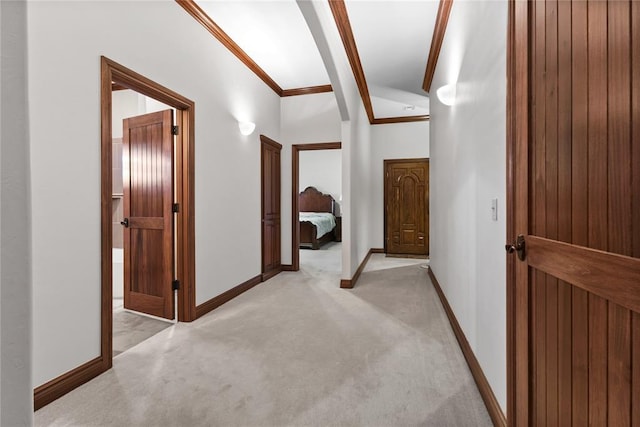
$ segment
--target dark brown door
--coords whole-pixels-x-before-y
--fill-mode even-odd
[[[282,146],[273,140],[261,135],[262,213],[262,266],[263,280],[266,280],[281,271],[281,209],[280,205],[281,197],[281,171],[280,154]]]
[[[510,259],[515,287],[509,310],[515,322],[510,328],[512,377],[510,421],[518,425],[581,426],[585,425],[640,426],[640,42],[640,1],[572,1],[556,0],[511,4],[515,13],[511,96],[514,118],[514,224],[510,238],[524,235],[524,261]]]
[[[391,254],[429,255],[429,236],[428,232],[429,222],[428,199],[428,190],[429,164],[428,159],[413,159],[409,160],[384,160],[385,172],[385,253]]]
[[[172,286],[173,270],[173,227],[172,223],[173,185],[173,159],[172,110],[168,110],[130,118],[123,120],[124,218],[124,304],[125,308],[169,319],[174,319],[174,306]]]

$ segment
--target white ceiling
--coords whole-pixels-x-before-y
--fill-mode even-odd
[[[375,118],[424,115],[429,114],[428,95],[421,90],[438,7],[438,0],[346,0],[347,10],[371,97]],[[311,34],[295,0],[224,0],[206,1],[196,0],[197,4],[283,89],[290,89],[331,84],[329,78]]]
[[[376,118],[393,115],[404,116],[429,114],[429,106],[428,97],[422,87],[439,1],[432,0],[414,1],[352,1],[345,1],[356,44],[369,89]],[[409,106],[414,106],[415,110],[403,110]]]
[[[216,23],[226,33],[283,89],[290,89],[331,84],[329,78],[315,43],[295,0],[261,1],[254,0],[248,1],[202,1],[195,1]]]

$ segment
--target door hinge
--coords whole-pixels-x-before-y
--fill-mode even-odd
[[[179,133],[179,126],[175,125],[173,125],[171,131],[172,129],[172,135],[178,135]]]
[[[173,203],[172,208],[172,212],[174,213],[178,213],[179,211],[179,203]]]
[[[178,280],[173,280],[172,283],[172,290],[174,291],[179,290],[180,286],[180,281]]]

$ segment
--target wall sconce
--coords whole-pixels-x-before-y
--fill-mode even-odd
[[[255,123],[251,122],[238,122],[238,126],[241,134],[247,136],[252,134],[256,127]]]
[[[437,89],[437,96],[441,103],[448,106],[452,106],[454,104],[456,96],[456,84],[449,84],[441,87]]]

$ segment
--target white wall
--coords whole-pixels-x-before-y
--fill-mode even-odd
[[[417,122],[377,125],[371,127],[371,141],[372,147],[371,162],[371,195],[372,199],[371,220],[371,243],[373,248],[384,248],[384,160],[395,159],[429,158],[429,121],[423,122]]]
[[[124,118],[133,117],[144,113],[140,109],[139,94],[131,90],[120,90],[112,92],[112,138],[121,138],[123,135],[123,124],[122,122]]]
[[[363,106],[358,97],[357,109],[355,108],[355,120],[352,119],[351,156],[350,170],[351,204],[351,242],[352,260],[350,273],[352,277],[372,246],[371,226],[372,218],[372,198],[373,184],[371,178],[372,161],[371,156],[371,126]]]
[[[281,227],[282,247],[281,257],[283,265],[292,263],[291,242],[291,224],[292,154],[291,145],[298,144],[341,141],[341,124],[336,97],[333,92],[325,93],[287,97],[283,97],[280,102],[281,116],[280,140],[277,141],[283,145],[281,156],[282,173],[281,178],[282,189],[281,208]]]
[[[445,106],[433,95],[431,100],[430,161],[431,266],[502,408],[506,410],[506,267],[504,250],[506,227],[505,215],[506,163],[506,57],[507,1],[454,2],[431,90],[433,94],[440,86],[457,81],[457,99],[452,107]],[[491,219],[491,198],[498,198],[498,221]]]
[[[339,34],[327,2],[309,2],[302,0],[296,0],[316,42],[331,81],[341,118],[342,166],[342,222],[343,230],[342,278],[350,280],[371,247],[370,225],[371,195],[370,175],[371,161],[371,141],[370,126]]]
[[[340,119],[336,98],[333,92],[285,97],[281,98],[281,133],[282,143],[291,144],[296,144],[340,141],[341,136]]]
[[[32,2],[28,4],[29,70],[28,74],[31,140],[33,234],[34,382],[37,386],[98,356],[100,348],[100,56],[104,55],[195,101],[196,107],[195,152],[196,244],[196,303],[201,303],[260,273],[261,265],[260,242],[260,132],[278,141],[280,124],[280,98],[230,53],[176,3],[167,1],[127,2],[72,2]],[[257,124],[255,133],[249,137],[240,136],[237,125],[238,120],[250,120]]]
[[[336,215],[340,217],[340,201],[342,193],[342,150],[334,149],[328,150],[321,150],[299,151],[299,187],[298,191],[302,191],[311,185],[324,194],[329,194],[334,198]]]
[[[174,110],[174,124],[175,122],[175,109],[154,99],[138,93],[132,90],[120,90],[112,92],[112,138],[121,138],[123,135],[123,119],[149,113],[170,109]]]
[[[33,420],[33,396],[31,370],[31,330],[32,322],[30,259],[29,148],[27,102],[27,62],[26,3],[21,1],[1,1],[0,6],[0,308],[0,425],[5,426],[31,425]]]

